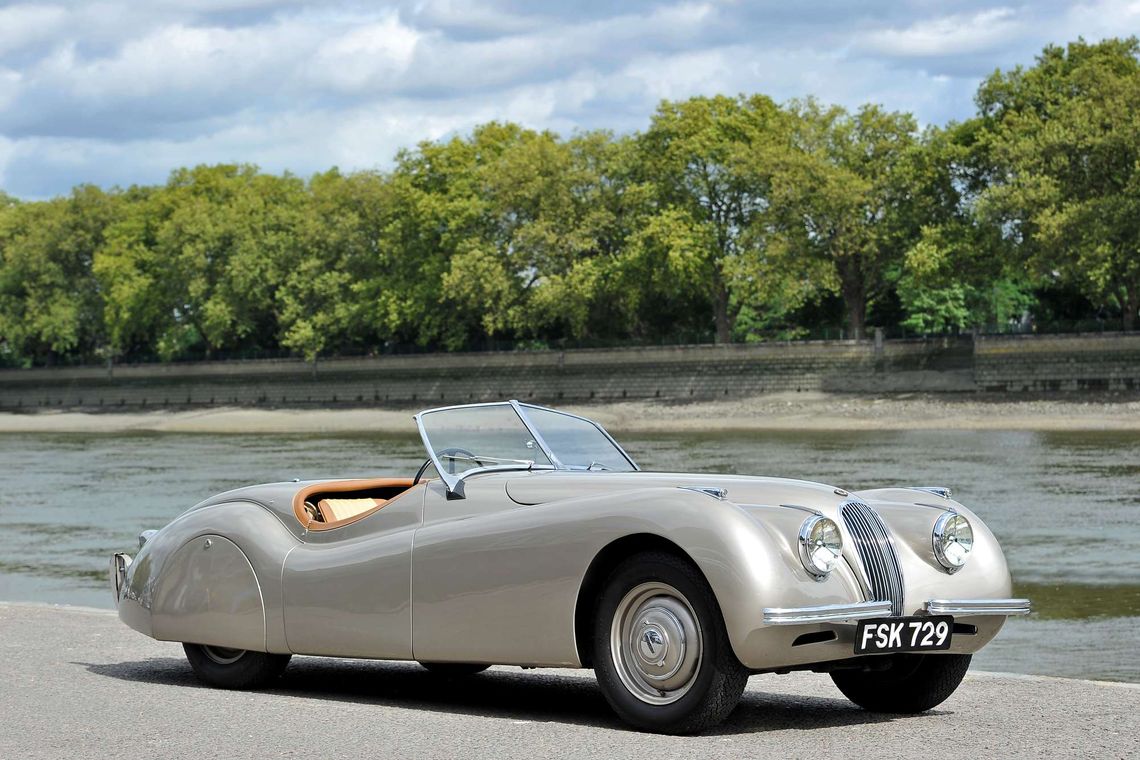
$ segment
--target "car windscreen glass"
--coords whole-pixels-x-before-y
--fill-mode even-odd
[[[478,468],[507,465],[551,465],[550,461],[512,406],[508,404],[485,405],[438,410],[424,413],[420,419],[433,454],[438,460],[443,472],[456,475]]]
[[[624,454],[599,427],[589,420],[547,409],[523,405],[525,415],[538,432],[549,449],[562,465],[570,469],[610,470],[628,472],[636,469]]]

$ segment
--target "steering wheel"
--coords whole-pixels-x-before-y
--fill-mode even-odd
[[[480,467],[484,466],[484,463],[478,459],[474,453],[466,449],[458,447],[450,447],[436,452],[436,456],[440,458],[458,455],[468,457]],[[455,458],[449,458],[448,470],[449,474],[455,474]]]
[[[485,466],[481,460],[477,459],[475,454],[469,450],[458,447],[451,447],[435,453],[440,457],[445,457],[451,455],[461,455],[469,457],[480,466]],[[418,470],[413,480],[412,486],[417,484],[426,471],[428,467],[433,464],[433,460],[429,457]],[[455,473],[455,459],[449,459],[448,471],[450,475]]]

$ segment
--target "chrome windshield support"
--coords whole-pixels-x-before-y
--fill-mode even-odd
[[[511,400],[510,404],[514,405],[532,433],[541,438],[525,412],[526,408],[539,409],[582,421],[591,425],[599,431],[602,435],[622,456],[635,471],[640,471],[640,467],[624,449],[605,428],[595,421],[585,417],[560,410]],[[548,455],[552,456],[552,461],[556,461],[551,452],[547,451]],[[559,464],[558,469],[569,469]]]
[[[942,599],[930,600],[925,603],[926,610],[933,615],[971,616],[976,615],[991,615],[1014,616],[1031,614],[1031,603],[1029,599],[1019,598],[1013,599]]]
[[[794,608],[763,608],[763,623],[770,625],[793,625],[815,623],[835,623],[890,616],[892,611],[892,603],[888,601],[869,601],[857,603],[824,605]]]
[[[559,460],[536,427],[529,418],[525,411],[524,405],[513,399],[508,402],[518,415],[533,437],[535,441],[556,469],[566,469],[564,465]]]
[[[572,469],[559,459],[527,412],[528,409],[539,409],[583,421],[593,426],[620,454],[634,471],[641,470],[636,463],[602,426],[592,420],[562,411],[512,400],[504,401],[457,405],[424,410],[414,416],[420,436],[429,457],[446,487],[449,498],[463,498],[463,481],[469,476],[487,472],[517,470],[566,470]],[[431,443],[422,418],[433,413],[478,407],[508,407],[513,410],[522,425],[551,464],[537,464],[520,460],[503,460],[493,465],[469,469],[459,473],[447,472]]]

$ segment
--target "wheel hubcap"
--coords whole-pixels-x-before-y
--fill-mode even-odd
[[[619,677],[630,693],[646,703],[660,705],[675,702],[687,693],[699,670],[703,653],[703,641],[695,612],[681,593],[665,583],[652,582],[639,585],[628,592],[619,604],[611,624],[611,652]]]
[[[203,645],[202,649],[208,658],[217,664],[224,665],[232,664],[239,660],[244,654],[245,650]]]

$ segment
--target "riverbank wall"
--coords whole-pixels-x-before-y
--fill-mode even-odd
[[[512,398],[545,403],[581,403],[652,399],[676,401],[721,399],[781,392],[813,391],[859,394],[935,393],[1047,394],[1140,393],[1140,333],[1101,333],[1048,336],[970,336],[904,340],[829,341],[546,351],[400,355],[319,360],[316,364],[295,360],[261,360],[0,370],[0,410],[29,411],[59,408],[116,411],[225,406],[294,408],[435,406]]]

